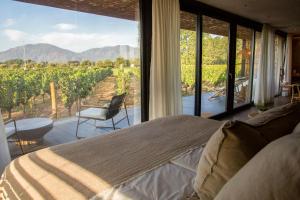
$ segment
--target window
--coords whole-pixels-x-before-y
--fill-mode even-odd
[[[85,1],[69,1],[72,3],[60,3],[56,1],[47,2],[49,6],[44,6],[8,0],[1,2],[0,13],[1,32],[0,37],[0,77],[1,82],[0,93],[0,105],[5,118],[17,118],[42,116],[62,118],[70,116],[74,117],[80,103],[100,105],[103,99],[108,101],[115,95],[127,92],[126,102],[130,118],[131,124],[140,123],[140,69],[139,8],[138,0],[132,1],[115,1],[115,5],[108,2],[99,4]],[[51,106],[50,86],[53,81],[57,95],[55,101],[55,107]]]

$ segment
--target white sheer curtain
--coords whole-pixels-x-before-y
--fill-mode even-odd
[[[275,73],[274,71],[275,76],[274,81],[274,85],[275,95],[279,95],[280,91],[280,71],[283,67],[284,53],[284,38],[280,36],[277,36],[276,39],[275,56]]]
[[[3,121],[1,113],[1,109],[0,112],[0,174],[2,173],[5,167],[10,161],[11,159],[8,147],[6,135]]]
[[[284,71],[284,82],[287,83],[291,83],[292,69],[292,35],[288,34],[285,47],[285,54]]]
[[[180,58],[180,9],[179,0],[152,0],[152,54],[150,76],[150,102],[149,109],[150,119],[172,115],[177,115],[182,113],[181,93]]]
[[[272,104],[274,99],[275,84],[274,83],[274,66],[275,44],[275,32],[273,28],[268,25],[264,25],[263,27],[261,39],[261,52],[259,60],[259,64],[257,74],[257,81],[255,85],[256,89],[255,90],[255,96],[254,101],[257,106],[260,107],[264,108],[270,104]]]

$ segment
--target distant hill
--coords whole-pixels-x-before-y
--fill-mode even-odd
[[[50,62],[56,62],[79,61],[86,60],[95,61],[108,59],[113,60],[118,57],[122,57],[126,59],[131,59],[139,57],[139,49],[137,48],[126,45],[111,46],[99,48],[90,49],[80,53],[77,53],[69,50],[63,49],[53,45],[40,43],[42,44],[30,44],[9,49],[0,53],[0,62],[8,61],[9,60],[16,59],[33,60],[37,62],[45,61]]]

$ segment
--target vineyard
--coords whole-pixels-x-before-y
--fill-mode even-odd
[[[66,63],[52,63],[42,62],[38,63],[33,61],[20,59],[7,61],[0,64],[0,107],[6,118],[11,118],[13,113],[21,113],[19,117],[46,116],[51,115],[50,83],[54,83],[57,94],[58,108],[64,113],[59,117],[70,116],[76,112],[78,108],[78,103],[87,99],[92,101],[92,103],[98,103],[97,99],[104,98],[110,99],[113,95],[125,92],[128,94],[127,103],[129,106],[139,104],[140,94],[140,59],[127,60],[120,57],[114,60],[102,60],[94,62],[88,60],[80,61],[70,61]],[[223,50],[227,43],[227,38],[213,37],[206,33],[203,42],[207,48],[203,48],[202,87],[202,92],[211,92],[226,85],[226,66],[227,52]],[[183,96],[194,94],[195,80],[196,51],[195,47],[196,41],[196,34],[192,31],[182,30],[180,43],[181,57],[181,69],[182,91]],[[236,65],[236,73],[240,72],[240,66]]]
[[[134,75],[139,79],[140,77],[138,67],[122,68],[103,67],[91,66],[82,66],[82,65],[74,67],[66,66],[61,66],[52,64],[45,67],[38,66],[38,64],[34,64],[34,67],[32,67],[25,69],[21,67],[2,67],[0,71],[0,108],[7,113],[9,119],[10,118],[13,110],[18,110],[22,109],[23,114],[27,112],[27,109],[31,109],[37,104],[37,100],[40,99],[45,103],[45,97],[50,97],[50,82],[54,82],[55,87],[62,104],[69,111],[69,115],[71,115],[71,109],[74,104],[78,103],[79,100],[84,99],[93,93],[98,83],[104,80],[108,77],[115,76],[116,88],[117,86],[115,93],[129,92],[130,87],[130,81]]]

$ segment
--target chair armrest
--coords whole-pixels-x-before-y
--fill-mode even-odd
[[[80,108],[100,108],[107,109],[108,107],[101,106],[91,105],[80,105]]]
[[[99,102],[108,103],[112,102],[110,101],[112,100],[99,100]]]
[[[15,120],[14,119],[11,119],[4,121],[4,125],[6,125],[10,123],[15,123]]]
[[[15,124],[14,125],[15,132],[17,132],[17,129],[16,120],[12,119],[10,119],[6,121],[5,120],[4,125],[6,125],[11,123]]]

